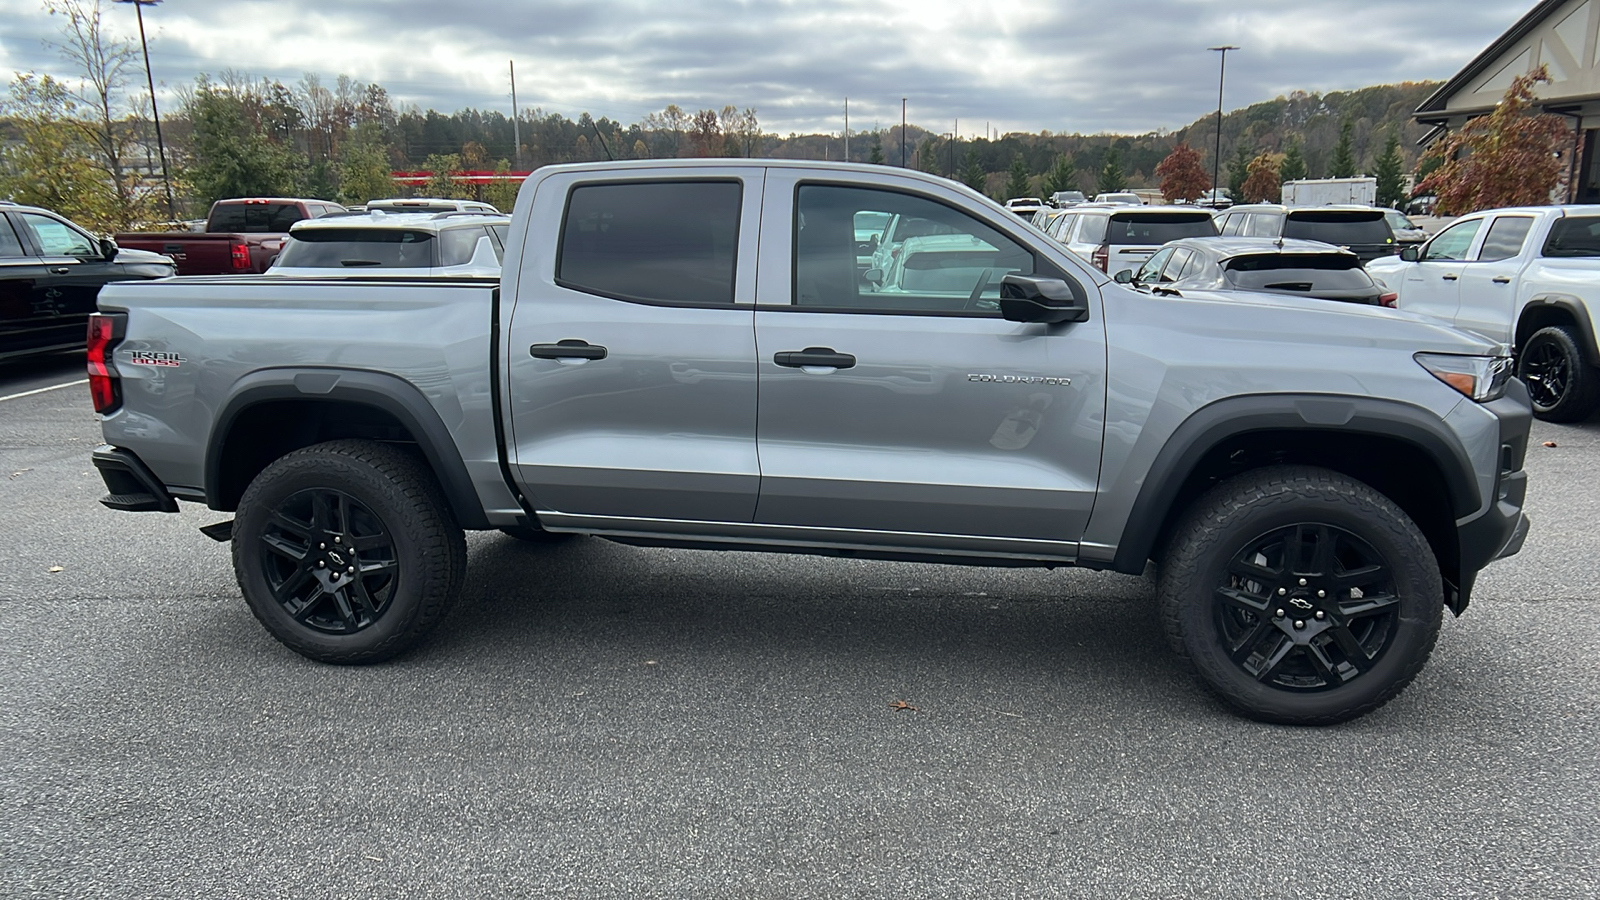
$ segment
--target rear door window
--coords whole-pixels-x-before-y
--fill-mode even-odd
[[[1526,216],[1500,216],[1494,221],[1486,235],[1478,257],[1478,261],[1498,261],[1517,256],[1521,251],[1533,223],[1533,218]]]
[[[563,287],[627,301],[675,304],[720,305],[733,303],[738,231],[743,189],[737,181],[664,181],[660,182],[580,184],[569,195],[558,255],[556,281]]]
[[[1393,235],[1381,211],[1337,211],[1290,212],[1282,228],[1282,237],[1319,241],[1336,245],[1373,244],[1392,244]]]
[[[26,255],[22,245],[8,218],[0,213],[0,258],[13,258],[22,257]]]
[[[1174,212],[1170,213],[1119,213],[1110,215],[1104,242],[1115,245],[1156,246],[1181,238],[1205,236],[1215,236],[1217,232],[1213,218],[1206,212]]]
[[[1194,254],[1192,250],[1185,248],[1178,248],[1173,252],[1171,257],[1162,268],[1157,283],[1171,283],[1178,280],[1179,274]]]
[[[488,232],[482,227],[444,229],[440,233],[439,240],[440,266],[463,266],[470,263],[480,240],[488,239]]]
[[[1241,234],[1245,236],[1262,237],[1277,237],[1282,225],[1282,217],[1270,213],[1252,214],[1246,227],[1241,230]]]

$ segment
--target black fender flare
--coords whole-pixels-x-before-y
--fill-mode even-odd
[[[1326,431],[1395,439],[1414,445],[1438,465],[1451,498],[1454,519],[1470,516],[1482,506],[1474,469],[1464,447],[1438,416],[1418,406],[1387,399],[1307,394],[1242,395],[1218,400],[1193,412],[1172,434],[1150,468],[1132,508],[1112,564],[1115,570],[1132,574],[1142,573],[1182,487],[1206,454],[1226,440],[1252,431]]]
[[[235,382],[207,439],[204,474],[207,505],[216,508],[221,493],[223,447],[237,418],[248,409],[262,403],[285,399],[338,401],[374,407],[394,417],[413,436],[446,497],[457,522],[465,529],[484,530],[491,528],[461,454],[434,407],[416,386],[393,374],[366,370],[323,367],[291,367],[257,370]]]
[[[1519,313],[1514,333],[1515,345],[1519,352],[1523,341],[1536,329],[1529,329],[1528,335],[1522,334],[1524,321],[1528,318],[1530,311],[1552,308],[1559,309],[1569,314],[1575,323],[1578,331],[1581,346],[1590,365],[1600,366],[1600,344],[1597,340],[1592,312],[1581,298],[1569,294],[1554,292],[1543,292],[1532,296]]]

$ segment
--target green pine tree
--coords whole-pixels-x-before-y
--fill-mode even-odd
[[[1329,162],[1329,178],[1347,178],[1356,176],[1357,164],[1353,156],[1353,123],[1347,116],[1341,124],[1340,135]]]
[[[1008,176],[1004,192],[1007,198],[1011,198],[1028,196],[1031,189],[1030,177],[1024,160],[1021,154],[1016,154],[1008,170]]]
[[[1067,154],[1059,154],[1046,179],[1044,191],[1047,196],[1052,196],[1058,192],[1081,190],[1077,173],[1071,156]]]
[[[1243,192],[1243,187],[1249,175],[1249,164],[1253,156],[1252,150],[1242,142],[1237,145],[1235,156],[1229,163],[1227,169],[1229,195],[1237,202],[1242,202]]]
[[[960,181],[969,187],[980,192],[984,191],[987,179],[987,174],[980,163],[976,148],[970,148],[966,154],[960,173]]]
[[[1292,141],[1285,152],[1285,156],[1280,168],[1280,177],[1283,182],[1301,180],[1308,177],[1308,168],[1299,141]]]
[[[1109,193],[1120,192],[1126,187],[1127,177],[1121,167],[1116,149],[1113,147],[1107,152],[1103,166],[1098,176],[1097,189],[1098,193]]]
[[[1387,137],[1383,151],[1374,164],[1374,174],[1376,178],[1376,204],[1380,207],[1397,207],[1405,200],[1404,177],[1404,161],[1399,149],[1399,138],[1392,128]]]
[[[934,141],[931,137],[925,139],[918,148],[916,158],[917,166],[921,171],[932,174],[940,174],[942,170],[940,166],[937,149]]]
[[[881,143],[881,136],[875,134],[867,162],[872,164],[883,165],[885,161]]]

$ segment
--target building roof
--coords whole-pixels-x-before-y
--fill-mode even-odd
[[[1493,105],[1478,110],[1447,110],[1447,104],[1452,97],[1466,90],[1522,41],[1536,31],[1545,20],[1570,0],[1543,0],[1539,3],[1422,103],[1412,116],[1420,122],[1430,124],[1440,124],[1467,113],[1487,112]]]

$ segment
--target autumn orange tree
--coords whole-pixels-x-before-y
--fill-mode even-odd
[[[1248,163],[1247,176],[1241,188],[1244,202],[1249,203],[1269,202],[1276,203],[1281,199],[1281,184],[1279,162],[1275,156],[1263,152]]]
[[[1439,166],[1415,187],[1415,194],[1437,194],[1440,215],[1458,215],[1491,208],[1549,204],[1552,193],[1561,186],[1566,170],[1559,154],[1571,144],[1572,131],[1560,116],[1532,113],[1534,84],[1550,82],[1547,68],[1542,66],[1538,70],[1516,78],[1492,113],[1468,121],[1460,130],[1435,143],[1421,158],[1419,166],[1435,159]]]
[[[1199,153],[1184,143],[1179,145],[1153,170],[1160,179],[1160,189],[1168,202],[1191,201],[1199,197],[1211,188],[1211,181],[1202,164]]]

